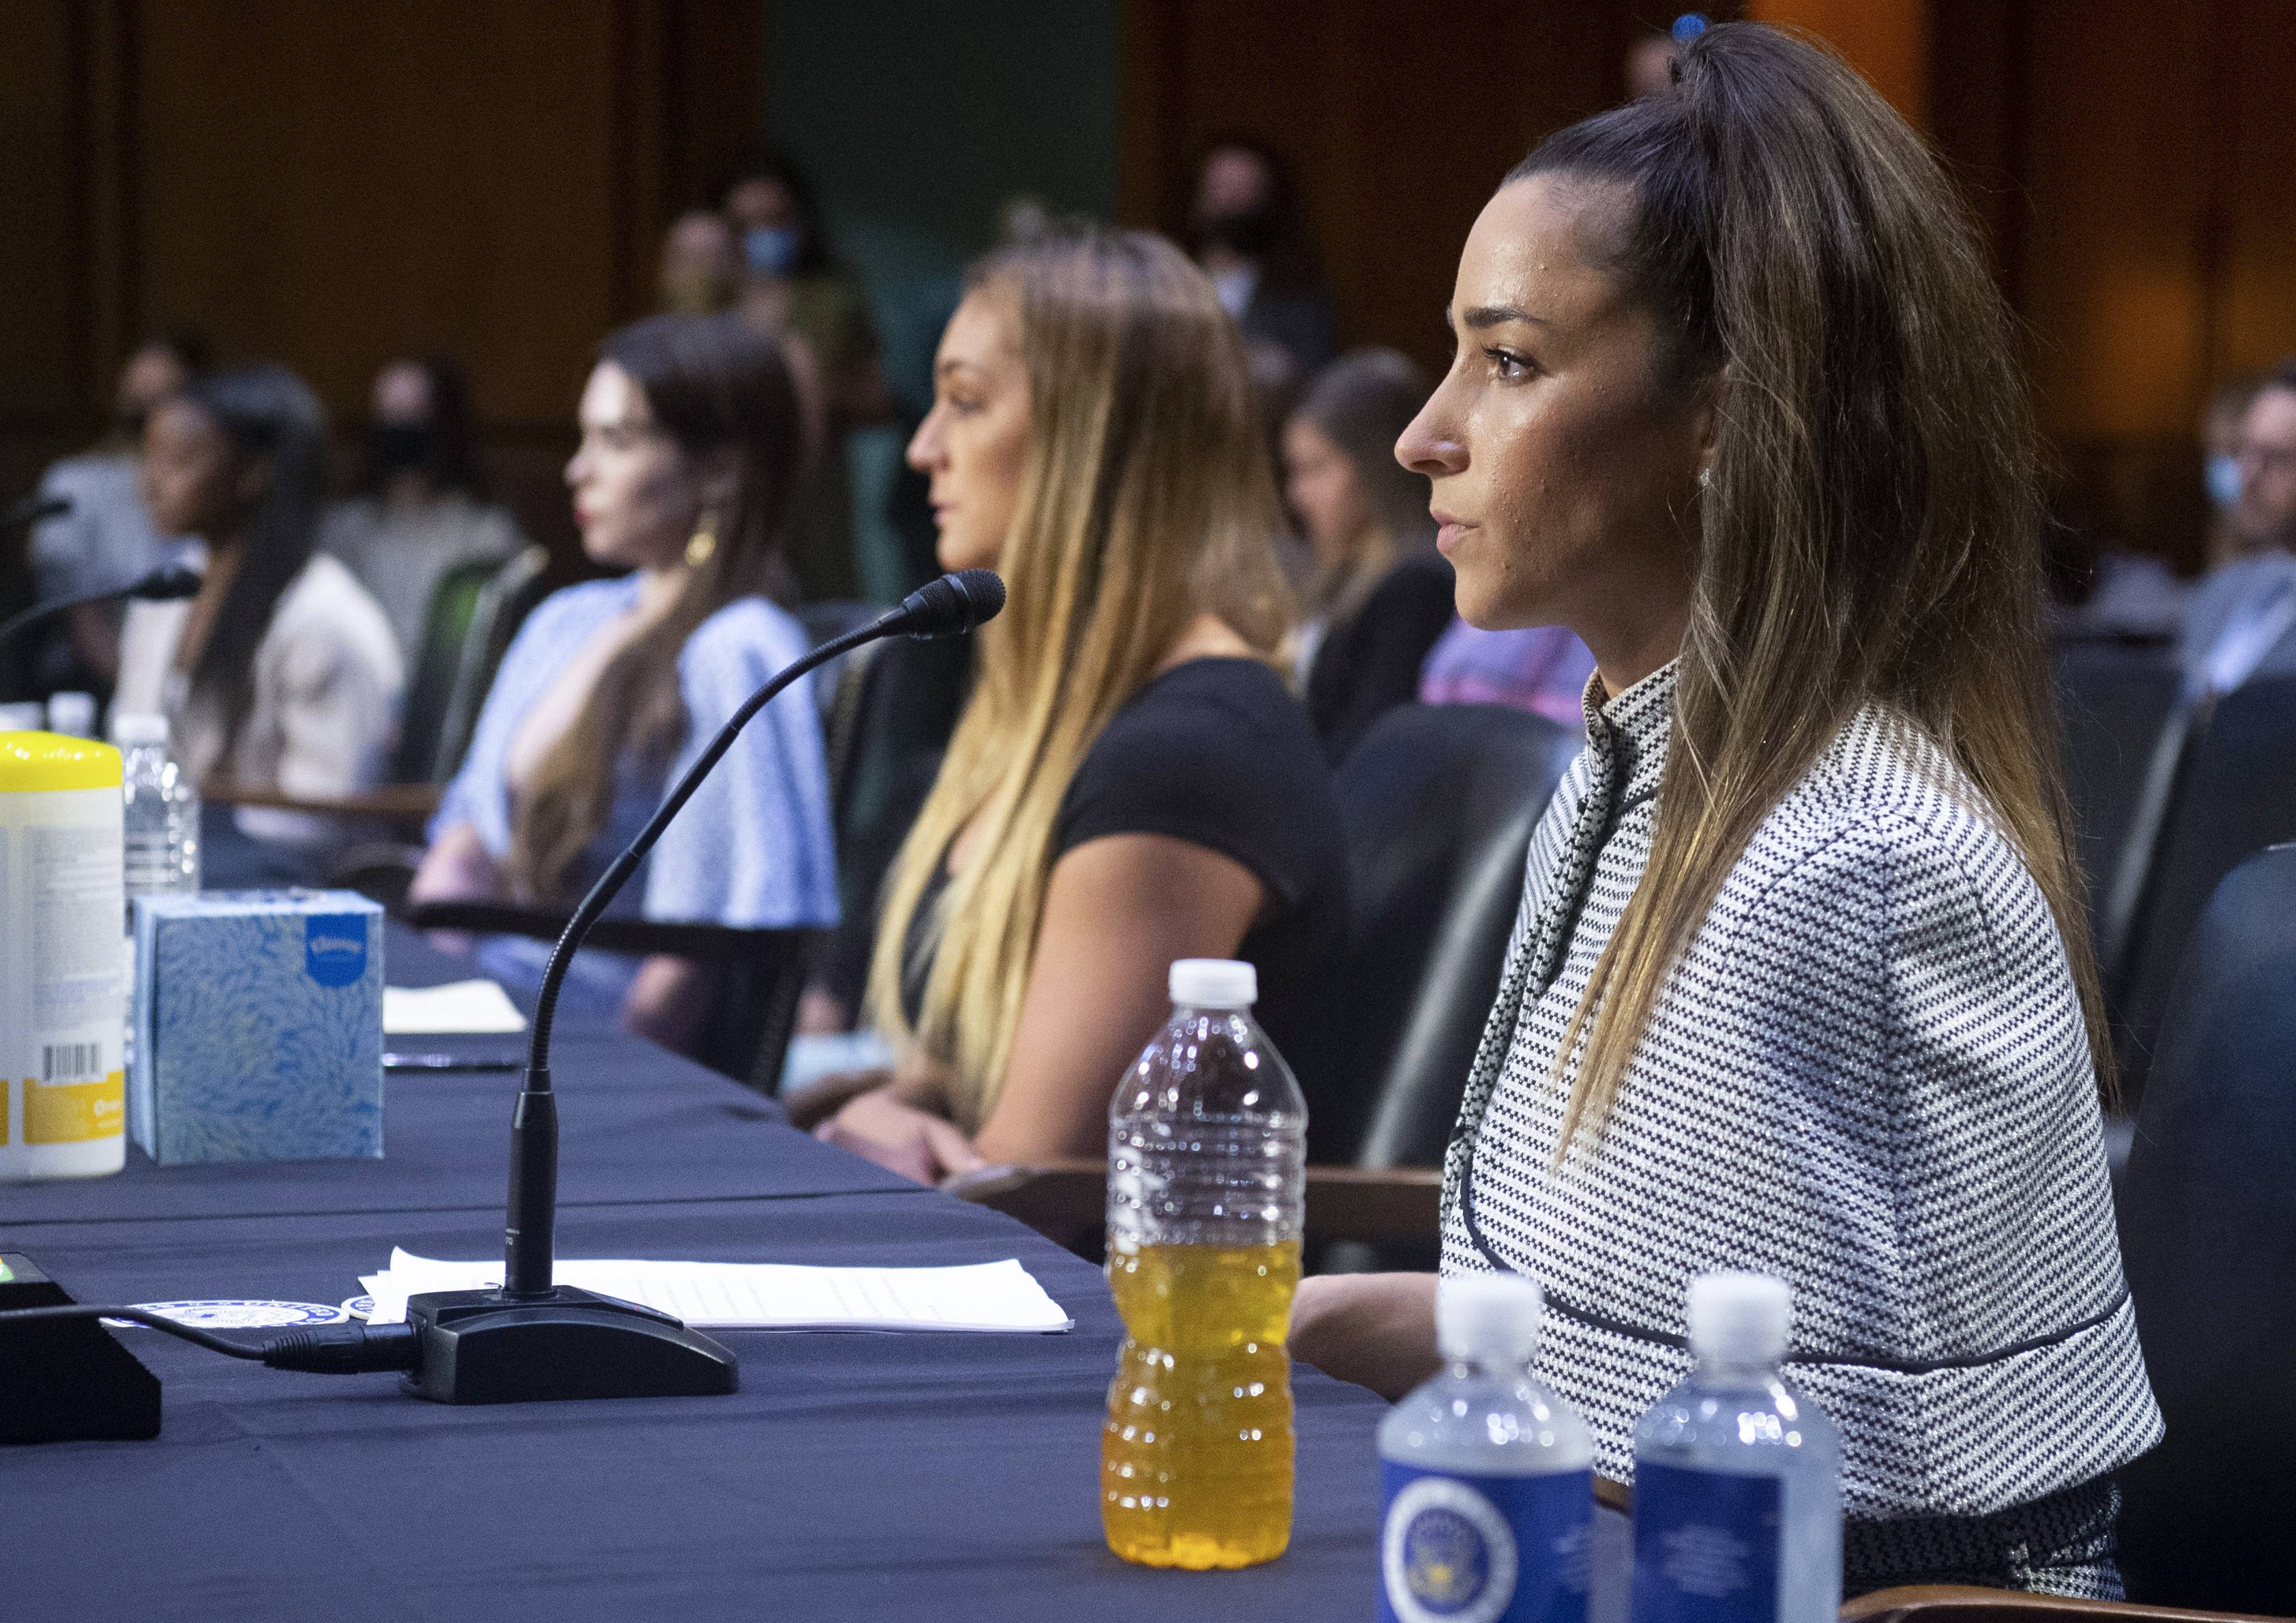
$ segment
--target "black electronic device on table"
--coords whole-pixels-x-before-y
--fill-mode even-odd
[[[406,1391],[440,1403],[488,1404],[576,1398],[718,1395],[737,1389],[737,1360],[724,1346],[652,1308],[560,1284],[553,1277],[559,1123],[547,1058],[556,1001],[571,959],[600,917],[750,718],[799,677],[860,645],[889,637],[939,638],[964,634],[996,615],[1005,601],[1003,581],[990,570],[965,570],[931,581],[876,621],[821,645],[770,680],[739,707],[662,802],[646,826],[586,895],[554,946],[538,991],[524,1078],[513,1113],[504,1284],[499,1289],[416,1294],[409,1298],[406,1325],[348,1325],[291,1331],[256,1346],[243,1345],[142,1307],[79,1306],[20,1257],[6,1260],[45,1290],[14,1301],[0,1294],[0,1373],[10,1391],[0,1421],[10,1415],[23,1381],[58,1383],[85,1424],[113,1427],[21,1434],[0,1425],[0,1441],[157,1436],[160,1384],[94,1321],[98,1314],[126,1318],[234,1356],[311,1373],[402,1372]]]

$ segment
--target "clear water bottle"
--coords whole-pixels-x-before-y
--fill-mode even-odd
[[[1839,1432],[1817,1407],[1781,1379],[1778,1367],[1788,1345],[1792,1298],[1786,1281],[1757,1273],[1718,1273],[1698,1276],[1689,1285],[1687,1318],[1694,1372],[1643,1416],[1635,1431],[1633,1623],[1831,1623],[1841,1598],[1841,1520]]]
[[[1174,1016],[1121,1081],[1111,1108],[1107,1273],[1127,1330],[1103,1429],[1103,1519],[1110,1549],[1128,1561],[1197,1569],[1245,1566],[1277,1558],[1288,1545],[1292,1512],[1293,1437],[1286,1339],[1291,1300],[1300,1278],[1306,1108],[1297,1081],[1249,1012],[1258,993],[1253,966],[1229,960],[1179,960],[1168,971]]]
[[[1448,1366],[1399,1401],[1378,1430],[1385,1507],[1381,1546],[1382,1623],[1451,1623],[1464,1617],[1502,1623],[1583,1623],[1587,1614],[1594,1536],[1591,1432],[1582,1419],[1529,1373],[1538,1342],[1542,1300],[1538,1283],[1521,1274],[1493,1273],[1446,1277],[1439,1281],[1436,1311],[1439,1350]]]
[[[195,788],[170,754],[168,724],[164,716],[125,714],[114,718],[113,731],[123,756],[125,870],[126,892],[130,902],[137,895],[196,891],[201,887],[200,803]]]

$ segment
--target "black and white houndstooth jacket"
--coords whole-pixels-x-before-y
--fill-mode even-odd
[[[1851,1576],[1966,1577],[2076,1589],[2111,1587],[2112,1472],[2161,1435],[2122,1277],[2089,1050],[2062,939],[2041,892],[1948,756],[1876,710],[1860,714],[1759,827],[1662,993],[1596,1146],[1553,1166],[1565,1096],[1553,1063],[1594,965],[1644,869],[1667,754],[1676,673],[1671,665],[1596,709],[1600,679],[1588,688],[1589,746],[1560,786],[1531,845],[1525,890],[1500,990],[1472,1073],[1445,1172],[1443,1271],[1521,1270],[1548,1293],[1537,1372],[1590,1421],[1600,1472],[1630,1480],[1633,1423],[1688,1371],[1683,1296],[1690,1276],[1713,1268],[1759,1268],[1792,1281],[1796,1317],[1786,1374],[1841,1427]]]

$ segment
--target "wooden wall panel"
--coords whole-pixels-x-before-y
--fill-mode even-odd
[[[1339,310],[1343,342],[1394,345],[1436,367],[1449,355],[1441,319],[1466,231],[1500,178],[1543,134],[1619,99],[1635,7],[1557,0],[1458,0],[1432,12],[1367,0],[1267,0],[1246,8],[1214,0],[1136,0],[1125,9],[1119,195],[1125,221],[1177,233],[1184,227],[1194,169],[1208,146],[1225,136],[1249,136],[1277,152],[1294,170]]]
[[[0,249],[11,316],[0,347],[0,497],[22,491],[44,459],[97,430],[122,356],[152,325],[184,323],[207,333],[224,360],[276,359],[307,377],[347,433],[362,420],[374,369],[400,354],[446,353],[470,373],[484,455],[530,529],[563,546],[572,536],[557,477],[583,373],[603,333],[650,308],[660,234],[670,213],[709,198],[762,126],[763,15],[759,0],[395,0],[389,5],[314,5],[308,0],[12,0],[0,11],[0,202],[12,224]]]

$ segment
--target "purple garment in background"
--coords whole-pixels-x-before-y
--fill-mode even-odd
[[[1537,713],[1574,729],[1585,725],[1581,697],[1595,667],[1595,658],[1575,634],[1562,626],[1485,631],[1456,618],[1423,663],[1419,696],[1423,704],[1499,704]]]

